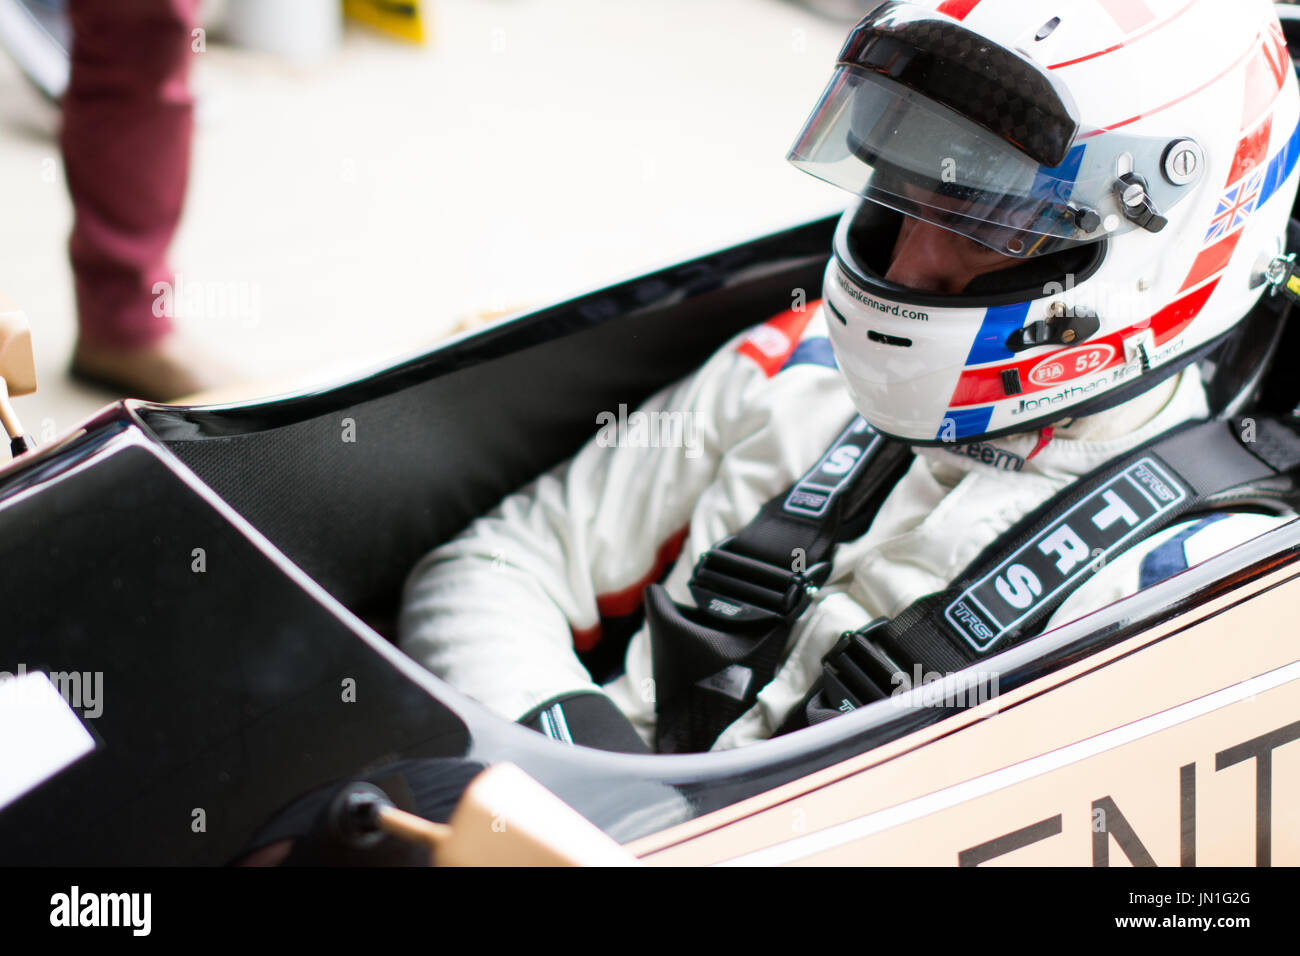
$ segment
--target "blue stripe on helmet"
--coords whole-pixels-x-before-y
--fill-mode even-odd
[[[1263,206],[1282,185],[1294,170],[1300,155],[1300,124],[1298,124],[1288,140],[1269,163],[1263,181],[1260,197],[1255,207],[1257,209]]]
[[[971,366],[1003,361],[1013,358],[1014,354],[1006,345],[1006,341],[1011,334],[1023,327],[1030,308],[1030,302],[988,308],[965,364]]]
[[[936,441],[956,441],[981,435],[987,432],[993,409],[992,405],[980,408],[948,410],[936,436]]]
[[[966,362],[967,367],[1012,359],[1015,354],[1005,346],[1006,340],[1014,332],[1023,327],[1030,307],[1030,302],[989,308]],[[1048,202],[1054,200],[1065,201],[1069,196],[1059,196],[1061,184],[1073,184],[1078,176],[1086,149],[1085,143],[1073,147],[1059,166],[1050,168],[1040,166],[1030,190],[1030,195]]]

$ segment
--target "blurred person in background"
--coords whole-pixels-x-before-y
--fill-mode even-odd
[[[63,99],[62,150],[75,219],[69,246],[80,328],[70,370],[74,378],[135,397],[164,402],[203,391],[228,381],[228,373],[203,354],[197,344],[175,328],[165,310],[158,308],[158,289],[174,281],[166,257],[181,214],[188,176],[193,128],[194,101],[188,81],[199,0],[66,0],[72,36],[70,81]]]

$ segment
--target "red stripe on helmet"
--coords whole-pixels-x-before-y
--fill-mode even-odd
[[[1238,67],[1247,56],[1254,52],[1260,35],[1257,35],[1250,45],[1230,64],[1218,74],[1195,89],[1159,106],[1110,125],[1083,133],[1077,138],[1081,140],[1115,130],[1161,112],[1182,102],[1198,94],[1221,80]]]
[[[1294,68],[1292,59],[1286,43],[1285,37],[1278,24],[1274,23],[1269,26],[1264,38],[1263,54],[1267,61],[1269,69],[1274,81],[1273,90],[1278,91],[1284,86],[1287,78]]]
[[[944,0],[937,9],[938,12],[957,20],[964,20],[981,0]]]
[[[1272,131],[1272,117],[1271,113],[1264,117],[1263,121],[1241,139],[1225,182],[1225,188],[1241,179],[1264,163],[1266,159]]]
[[[1075,378],[1087,377],[1082,375],[1043,384],[1033,383],[1029,377],[1031,371],[1051,358],[1052,352],[1026,360],[993,368],[972,369],[964,371],[950,401],[950,407],[957,408],[973,405],[985,405],[1008,399],[1001,375],[1008,370],[1018,371],[1021,388],[1020,394],[1031,394],[1066,385]],[[1085,349],[1089,346],[1112,345],[1114,354],[1111,361],[1090,371],[1094,374],[1122,364],[1122,333],[1115,333],[1105,338],[1086,342],[1071,347]]]
[[[1155,315],[1149,322],[1157,346],[1163,345],[1181,333],[1202,310],[1211,295],[1217,287],[1218,279],[1177,300]]]
[[[1165,307],[1149,319],[1101,338],[1080,343],[1057,351],[1073,351],[1095,346],[1110,346],[1114,352],[1113,360],[1089,372],[1093,375],[1124,364],[1124,340],[1139,331],[1150,328],[1156,345],[1162,345],[1182,332],[1202,310],[1218,283],[1217,279]],[[952,408],[994,403],[1008,398],[1003,384],[1002,373],[1012,370],[1018,371],[1023,394],[1031,394],[1067,385],[1073,378],[1039,385],[1029,380],[1029,372],[1051,358],[1052,352],[1017,362],[998,366],[965,370],[961,376],[950,402]],[[1074,378],[1089,377],[1081,375]]]
[[[1185,292],[1226,268],[1244,231],[1239,228],[1236,232],[1201,252],[1196,259],[1186,280],[1180,289],[1180,293]]]
[[[1246,69],[1242,123],[1243,130],[1249,127],[1263,116],[1270,115],[1269,112],[1282,87],[1268,49],[1272,41],[1266,37],[1263,45],[1249,61]]]
[[[1194,5],[1195,0],[1189,0],[1189,2],[1172,15],[1163,20],[1151,25],[1146,29],[1126,37],[1124,41],[1094,52],[1048,66],[1048,70],[1056,70],[1089,61],[1124,48],[1140,39],[1150,35],[1184,14]]]

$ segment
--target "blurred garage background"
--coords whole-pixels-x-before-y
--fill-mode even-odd
[[[273,393],[358,373],[444,336],[469,316],[544,303],[843,208],[842,195],[787,166],[783,155],[826,82],[843,36],[868,2],[825,0],[813,5],[777,0],[439,0],[421,3],[426,40],[412,44],[337,14],[341,0],[214,0],[203,5],[203,48],[194,70],[198,123],[187,207],[172,251],[180,323],[241,369],[248,382],[239,393]],[[34,332],[41,392],[16,402],[28,429],[39,439],[64,431],[115,396],[73,383],[65,373],[77,326],[66,244],[72,217],[57,141],[58,113],[9,55],[0,55],[0,287],[28,313]],[[283,5],[285,17],[249,16],[248,4]],[[218,298],[181,294],[181,284],[222,291]],[[33,7],[57,5],[53,0],[24,0]]]

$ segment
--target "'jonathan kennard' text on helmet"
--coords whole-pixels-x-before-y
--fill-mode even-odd
[[[857,25],[841,52],[835,74],[788,156],[797,167],[865,198],[840,224],[823,294],[835,356],[859,411],[880,432],[917,444],[963,442],[1033,429],[1114,406],[1155,385],[1222,342],[1264,293],[1264,270],[1281,252],[1296,189],[1300,89],[1270,0],[946,0],[940,3],[884,3]],[[921,292],[884,280],[902,213],[945,228],[1024,262],[978,278],[957,296]]]

